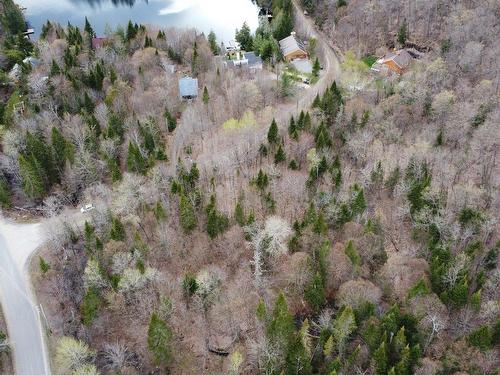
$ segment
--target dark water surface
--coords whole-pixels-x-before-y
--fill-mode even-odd
[[[75,25],[82,26],[86,15],[97,34],[102,36],[107,25],[114,27],[118,25],[126,25],[129,19],[138,23],[164,26],[193,27],[207,34],[211,29],[216,33],[219,41],[227,41],[234,38],[234,31],[246,21],[254,31],[258,24],[257,15],[259,9],[249,0],[15,0],[18,4],[26,8],[25,13],[31,27],[35,28],[36,36],[40,33],[42,25],[49,19],[65,25],[68,21]]]

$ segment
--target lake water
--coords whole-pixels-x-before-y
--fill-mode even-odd
[[[138,23],[164,26],[187,27],[193,27],[207,34],[212,30],[216,33],[219,42],[234,39],[235,28],[240,28],[245,20],[254,31],[258,24],[258,8],[249,0],[14,0],[20,5],[26,8],[25,15],[31,27],[35,28],[36,36],[40,33],[42,25],[49,19],[65,26],[69,20],[73,25],[83,26],[86,15],[98,35],[102,35],[107,24],[114,27],[118,25],[126,26],[129,20]]]

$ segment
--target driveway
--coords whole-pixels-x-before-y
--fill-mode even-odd
[[[27,270],[28,260],[31,255],[43,242],[40,224],[19,224],[7,221],[0,216],[0,300],[7,325],[9,342],[13,354],[14,366],[17,375],[46,375],[50,374],[40,315],[32,294]]]

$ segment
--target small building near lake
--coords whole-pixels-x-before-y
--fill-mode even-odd
[[[198,80],[197,78],[187,77],[188,76],[181,78],[179,81],[179,93],[181,98],[184,99],[193,99],[197,97],[198,95]]]
[[[284,57],[286,61],[291,61],[297,59],[308,59],[308,54],[305,47],[304,43],[297,37],[295,32],[292,32],[291,35],[279,41],[280,48]]]

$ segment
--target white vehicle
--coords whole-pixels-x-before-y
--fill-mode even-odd
[[[85,213],[90,211],[95,208],[94,207],[93,204],[87,204],[80,208],[81,213]]]

